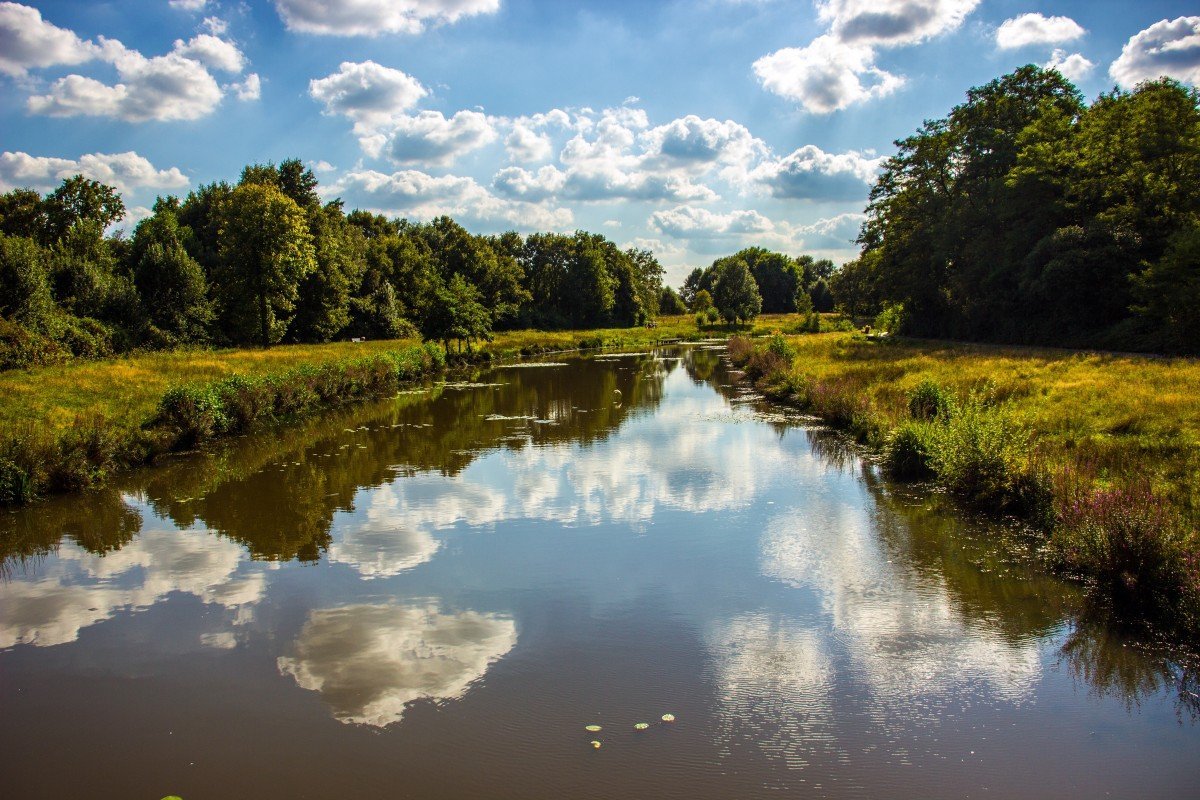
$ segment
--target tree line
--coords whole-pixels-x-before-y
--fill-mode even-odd
[[[237,184],[217,182],[201,186],[186,197],[162,196],[129,237],[104,232],[126,214],[116,189],[82,176],[70,177],[46,197],[26,188],[0,195],[0,369],[50,363],[73,357],[96,357],[137,348],[167,348],[185,345],[270,345],[282,342],[320,342],[353,337],[390,338],[418,334],[449,347],[489,338],[493,330],[528,327],[577,328],[641,325],[660,311],[663,269],[649,250],[623,249],[597,233],[474,236],[447,216],[419,224],[358,210],[346,214],[340,200],[321,203],[314,174],[296,159],[245,167]]]
[[[680,304],[704,317],[709,324],[721,319],[731,324],[753,320],[760,313],[809,315],[815,312],[828,312],[834,310],[835,300],[828,283],[835,270],[833,262],[827,259],[818,260],[808,255],[793,257],[759,247],[747,247],[729,256],[718,258],[709,267],[693,269],[686,278],[678,295]],[[669,301],[664,293],[662,304],[667,307]]]
[[[1128,91],[1114,89],[1086,106],[1078,90],[1058,72],[1028,65],[971,91],[945,118],[926,121],[915,134],[896,142],[898,152],[888,159],[870,195],[859,258],[843,266],[829,281],[838,303],[849,313],[863,317],[888,309],[903,331],[917,335],[1007,342],[1200,353],[1200,93],[1166,77]]]

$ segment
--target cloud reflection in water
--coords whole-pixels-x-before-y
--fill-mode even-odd
[[[516,625],[511,618],[473,611],[442,613],[434,606],[389,604],[353,605],[311,612],[297,640],[294,656],[278,658],[280,673],[292,676],[300,687],[319,692],[340,722],[382,727],[400,721],[409,703],[420,699],[457,700],[517,643]]]

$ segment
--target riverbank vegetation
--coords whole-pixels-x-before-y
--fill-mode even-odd
[[[19,505],[40,495],[102,484],[113,472],[148,462],[165,453],[188,449],[201,442],[365,398],[394,393],[403,382],[436,377],[448,362],[443,346],[414,339],[224,350],[190,349],[139,353],[101,360],[79,361],[0,374],[0,505]],[[503,332],[470,354],[450,356],[457,363],[593,348],[648,348],[662,341],[728,336],[732,331],[758,335],[773,329],[801,330],[809,321],[797,316],[773,315],[739,327],[718,325],[698,327],[689,316],[662,317],[651,327],[548,331],[524,330]]]
[[[731,340],[730,355],[765,394],[800,408],[881,451],[885,467],[898,479],[931,479],[972,508],[1021,518],[1045,535],[1045,552],[1054,566],[1094,581],[1099,591],[1123,607],[1170,620],[1193,635],[1200,632],[1200,454],[1200,363],[1191,360],[910,340],[872,341],[859,334],[834,333],[801,337],[777,335],[756,344],[743,336]]]

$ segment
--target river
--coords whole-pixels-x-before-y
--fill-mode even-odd
[[[232,442],[125,476],[111,488],[0,515],[0,751],[5,797],[162,798],[543,798],[974,797],[1200,797],[1200,735],[1196,678],[1168,651],[1134,645],[1088,608],[1079,589],[1039,570],[1020,533],[957,513],[929,490],[893,485],[837,439],[739,389],[719,347],[702,345],[644,354],[579,357],[499,368]]]

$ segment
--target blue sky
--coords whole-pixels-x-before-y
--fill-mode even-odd
[[[690,268],[749,244],[843,260],[854,257],[853,239],[880,159],[926,118],[943,116],[969,89],[1025,63],[1056,64],[1088,97],[1165,73],[1192,85],[1200,81],[1200,16],[1185,2],[1048,2],[997,0],[675,0],[334,0],[0,3],[0,190],[26,185],[45,191],[76,171],[119,186],[135,223],[160,193],[182,194],[210,180],[235,180],[244,164],[297,157],[313,166],[327,198],[341,196],[347,205],[417,220],[447,212],[475,232],[589,229],[620,243],[654,249],[676,285]]]

